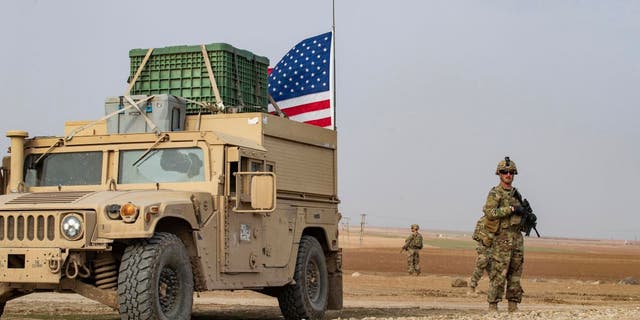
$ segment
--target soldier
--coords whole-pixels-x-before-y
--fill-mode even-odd
[[[483,210],[485,217],[485,230],[494,235],[489,254],[491,267],[489,275],[490,283],[488,294],[489,311],[498,311],[497,306],[505,292],[506,283],[506,298],[508,302],[508,312],[517,312],[517,304],[521,302],[523,291],[520,281],[522,273],[524,260],[524,253],[523,238],[520,227],[521,217],[525,212],[518,198],[522,199],[517,190],[512,185],[514,177],[518,172],[515,163],[506,156],[497,166],[496,173],[499,177],[499,184],[491,189],[488,195]]]
[[[402,250],[408,252],[408,271],[410,275],[415,273],[418,277],[420,274],[420,261],[419,252],[423,247],[423,239],[422,235],[418,231],[420,227],[416,224],[411,224],[411,230],[412,234],[406,239]]]
[[[475,269],[470,279],[470,288],[468,294],[476,294],[476,290],[478,283],[485,271],[489,274],[490,270],[489,262],[490,258],[489,253],[489,248],[493,239],[493,234],[486,232],[484,225],[485,218],[483,216],[478,220],[473,234],[473,238],[477,243],[476,251],[478,255],[476,260]]]

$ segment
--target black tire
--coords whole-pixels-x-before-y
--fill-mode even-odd
[[[286,286],[278,297],[279,306],[285,319],[292,320],[298,320],[302,319],[311,320],[323,319],[328,303],[328,276],[325,258],[323,250],[320,244],[314,237],[308,236],[303,236],[299,246],[294,276],[295,284]]]
[[[150,319],[175,320],[190,319],[193,301],[193,278],[190,261],[183,243],[177,236],[169,233],[156,233],[152,238],[141,241],[126,247],[119,270],[118,281],[118,292],[119,312],[122,319],[138,319],[143,320]]]

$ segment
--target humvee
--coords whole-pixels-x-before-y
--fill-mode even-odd
[[[338,243],[337,150],[337,132],[264,113],[229,113],[186,115],[181,109],[165,111],[164,126],[158,126],[125,108],[112,117],[94,121],[74,121],[65,123],[65,137],[28,137],[27,131],[7,131],[11,142],[10,156],[3,159],[0,206],[0,315],[7,301],[30,293],[43,291],[74,292],[117,309],[122,319],[190,319],[194,292],[247,289],[276,297],[285,319],[321,319],[327,309],[340,309],[342,305],[341,250]],[[135,105],[152,104],[158,97],[137,98]]]

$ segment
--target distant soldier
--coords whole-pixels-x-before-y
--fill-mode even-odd
[[[470,279],[470,287],[469,294],[476,294],[476,289],[479,281],[482,277],[486,270],[488,275],[490,271],[489,261],[490,263],[489,248],[493,239],[493,234],[487,232],[485,228],[485,217],[483,216],[478,220],[473,234],[473,238],[477,243],[476,251],[478,255],[476,261],[475,268]]]
[[[483,210],[485,219],[485,229],[494,235],[489,254],[491,258],[490,264],[491,268],[489,273],[490,283],[488,294],[489,311],[498,311],[497,306],[505,293],[506,284],[506,298],[508,302],[508,312],[518,311],[517,305],[521,302],[523,291],[520,283],[524,260],[524,252],[523,237],[521,233],[521,225],[522,216],[526,213],[520,202],[521,197],[516,189],[512,185],[514,177],[518,172],[515,163],[506,156],[497,166],[495,174],[499,176],[500,183],[491,189],[488,195]]]
[[[405,244],[402,248],[403,251],[407,251],[408,255],[408,271],[410,275],[417,274],[415,275],[420,275],[420,259],[419,252],[423,247],[423,239],[422,235],[418,231],[420,227],[416,224],[411,224],[411,230],[412,234],[405,240]]]

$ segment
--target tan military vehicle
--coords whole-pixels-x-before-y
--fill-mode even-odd
[[[338,244],[337,151],[336,132],[264,113],[226,113],[185,116],[181,98],[162,96],[128,98],[111,117],[93,122],[67,122],[64,137],[29,137],[26,131],[8,131],[7,135],[11,140],[10,156],[3,160],[0,206],[0,311],[10,299],[38,291],[75,292],[117,309],[123,319],[190,319],[194,291],[247,289],[277,297],[285,319],[321,319],[327,309],[342,308],[341,252]],[[131,111],[145,105],[170,111],[155,119]],[[110,106],[116,99],[107,99],[107,113]]]

